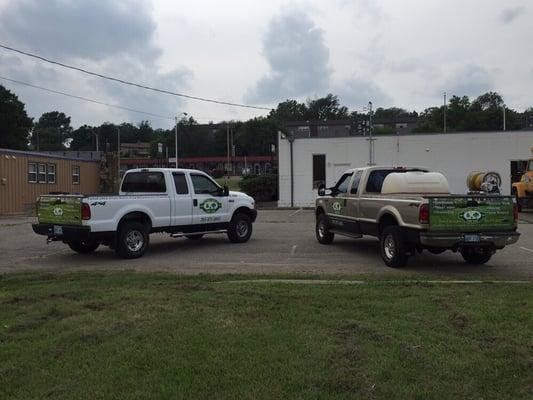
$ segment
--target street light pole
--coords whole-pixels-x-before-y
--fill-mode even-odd
[[[443,132],[445,133],[447,132],[446,121],[446,115],[447,107],[446,98],[447,94],[448,93],[444,92],[444,111],[443,128]]]
[[[176,115],[175,120],[175,168],[178,168],[178,119]]]

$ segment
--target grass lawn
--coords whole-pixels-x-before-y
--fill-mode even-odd
[[[449,285],[374,282],[362,285],[299,285],[280,283],[231,283],[240,277],[209,276],[188,277],[160,274],[125,273],[34,274],[0,275],[0,399],[315,399],[447,399],[532,399],[533,392],[533,285],[501,284]]]
[[[242,178],[239,176],[230,176],[228,181],[227,182],[230,191],[240,191],[239,183]],[[221,186],[223,186],[226,182],[225,178],[219,178],[215,180],[217,181],[217,183]]]

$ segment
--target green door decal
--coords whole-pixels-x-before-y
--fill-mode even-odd
[[[199,205],[200,209],[206,213],[211,214],[217,212],[222,206],[222,205],[218,200],[211,198],[205,200]]]

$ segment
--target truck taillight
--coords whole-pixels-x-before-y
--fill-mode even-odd
[[[425,204],[420,205],[419,210],[419,223],[422,224],[428,224],[429,222],[429,206],[426,202]]]
[[[81,212],[81,216],[82,220],[89,220],[91,217],[91,212],[89,204],[84,202],[83,204],[82,202]]]

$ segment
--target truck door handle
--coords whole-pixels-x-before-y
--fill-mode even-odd
[[[197,199],[193,199],[193,205],[194,207],[198,206],[198,200]]]

